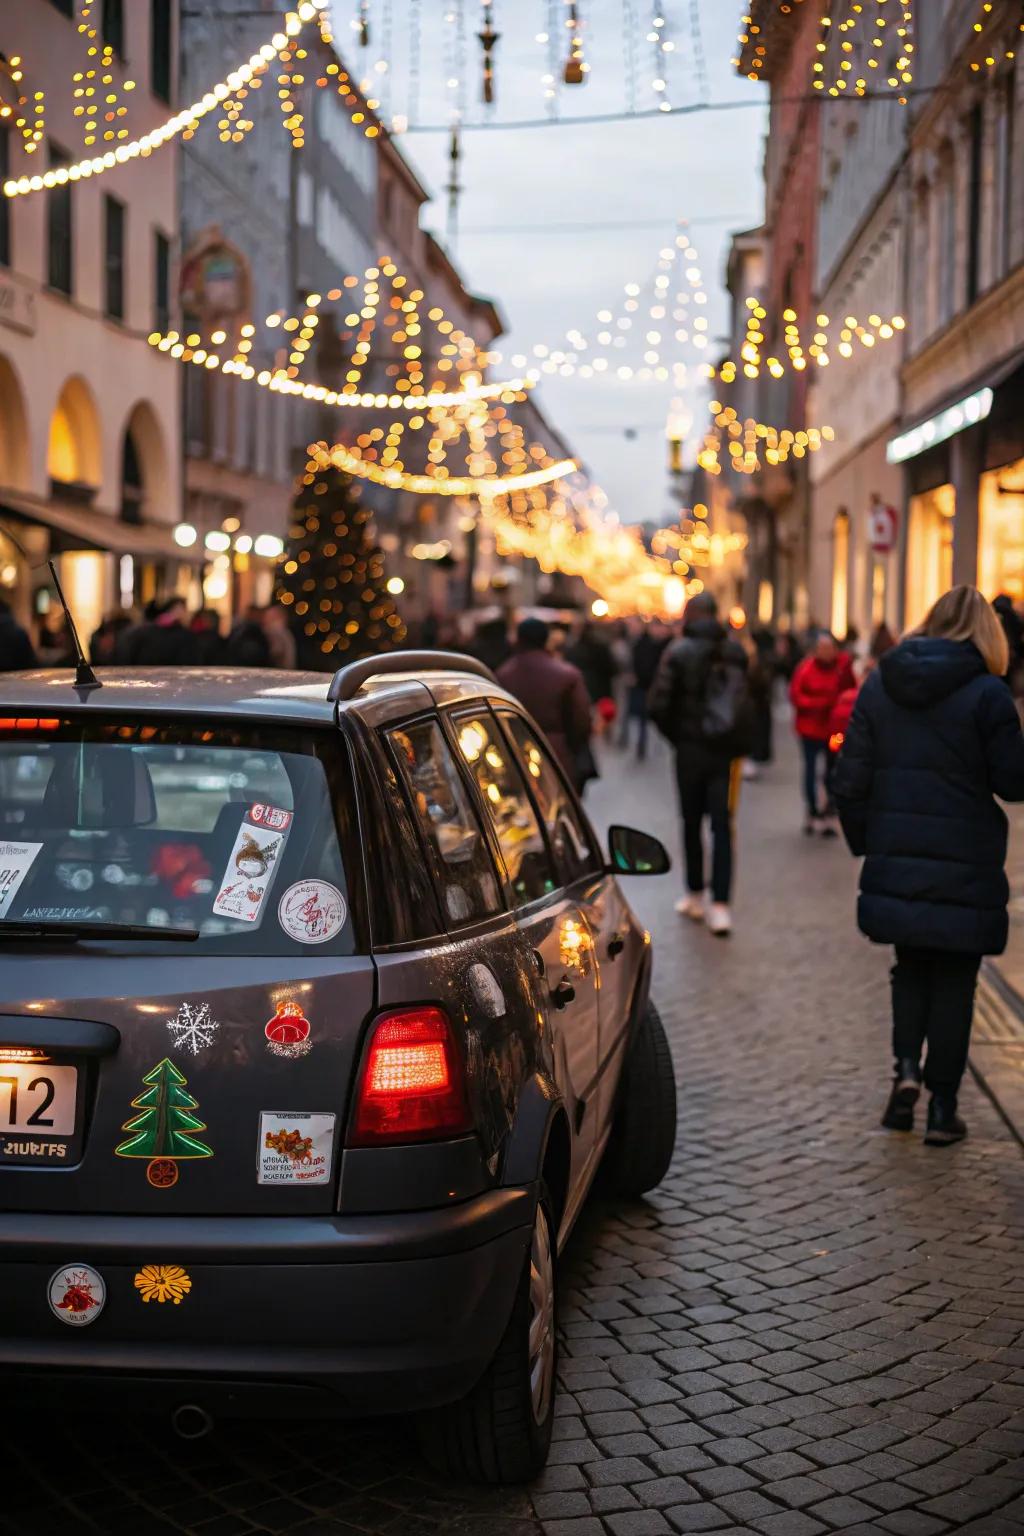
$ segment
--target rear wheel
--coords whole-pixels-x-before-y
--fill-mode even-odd
[[[479,1382],[467,1396],[453,1405],[424,1414],[420,1421],[421,1442],[428,1458],[437,1469],[460,1480],[496,1484],[525,1482],[540,1473],[546,1462],[551,1441],[557,1356],[555,1246],[548,1196],[544,1192],[537,1206],[530,1247],[509,1322],[495,1356]]]
[[[620,1196],[637,1197],[656,1187],[668,1173],[675,1147],[677,1124],[676,1088],[672,1056],[661,1018],[650,1002],[636,1030],[627,1055],[616,1116],[603,1170],[609,1189]]]

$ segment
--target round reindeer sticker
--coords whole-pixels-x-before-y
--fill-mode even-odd
[[[279,924],[286,934],[303,944],[320,944],[328,941],[338,934],[344,925],[347,913],[345,898],[337,888],[325,881],[311,879],[295,883],[282,895],[278,909]]]

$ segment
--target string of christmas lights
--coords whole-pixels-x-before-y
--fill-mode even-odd
[[[574,473],[579,467],[575,459],[569,458],[551,463],[535,471],[518,475],[477,477],[473,476],[435,476],[411,474],[395,467],[369,463],[357,452],[340,443],[329,446],[321,444],[313,445],[310,452],[320,468],[335,467],[355,477],[394,489],[421,495],[474,498],[484,501],[500,496],[545,485]]]
[[[763,367],[775,378],[781,378],[788,371],[802,372],[811,364],[821,367],[828,366],[832,359],[831,327],[833,323],[826,314],[817,314],[813,339],[807,348],[803,346],[797,312],[791,308],[783,311],[784,333],[788,363],[773,355],[763,356],[765,334],[762,327],[768,315],[758,299],[747,297],[748,316],[746,337],[741,349],[740,360],[728,359],[717,366],[705,365],[704,375],[708,380],[718,378],[725,384],[732,383],[740,371],[749,379],[759,378]],[[853,356],[855,340],[870,350],[878,341],[889,341],[907,326],[904,317],[897,315],[886,321],[878,314],[871,314],[866,327],[850,314],[844,318],[834,350],[842,358]]]
[[[272,38],[198,100],[171,116],[155,128],[100,155],[84,158],[65,166],[51,169],[43,174],[10,179],[4,183],[3,190],[7,197],[23,196],[56,186],[103,174],[119,165],[138,158],[145,158],[179,135],[193,129],[198,122],[233,96],[287,47],[289,43],[317,13],[317,7],[308,0],[301,0],[297,11],[286,13],[283,31],[276,31]]]
[[[983,69],[993,71],[1001,61],[1012,62],[1016,57],[1016,49],[1013,45],[1014,39],[1024,33],[1024,0],[1020,5],[1021,15],[1011,36],[1010,41],[998,49],[987,48],[983,58],[970,61],[971,71],[979,72]],[[977,19],[973,25],[974,33],[980,35],[984,33],[994,9],[993,0],[984,0]]]

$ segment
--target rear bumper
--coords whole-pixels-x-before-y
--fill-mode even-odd
[[[506,1326],[529,1240],[535,1194],[529,1187],[495,1191],[446,1210],[382,1217],[273,1219],[48,1216],[0,1215],[0,1254],[5,1302],[0,1317],[0,1370],[26,1390],[64,1392],[77,1384],[101,1400],[144,1380],[154,1388],[147,1401],[198,1403],[213,1412],[259,1411],[271,1391],[286,1388],[315,1412],[403,1412],[456,1399],[470,1389],[493,1355]],[[51,1314],[47,1300],[47,1284],[56,1267],[87,1262],[102,1274],[107,1290],[106,1307],[90,1327],[69,1328]],[[193,1284],[180,1303],[143,1301],[134,1278],[144,1264],[181,1264]]]

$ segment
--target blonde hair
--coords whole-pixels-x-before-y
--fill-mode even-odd
[[[980,653],[990,673],[1001,677],[1007,673],[1009,666],[1009,648],[1007,638],[999,618],[993,607],[977,588],[969,585],[960,585],[953,588],[938,599],[920,625],[912,631],[913,635],[972,642]]]

